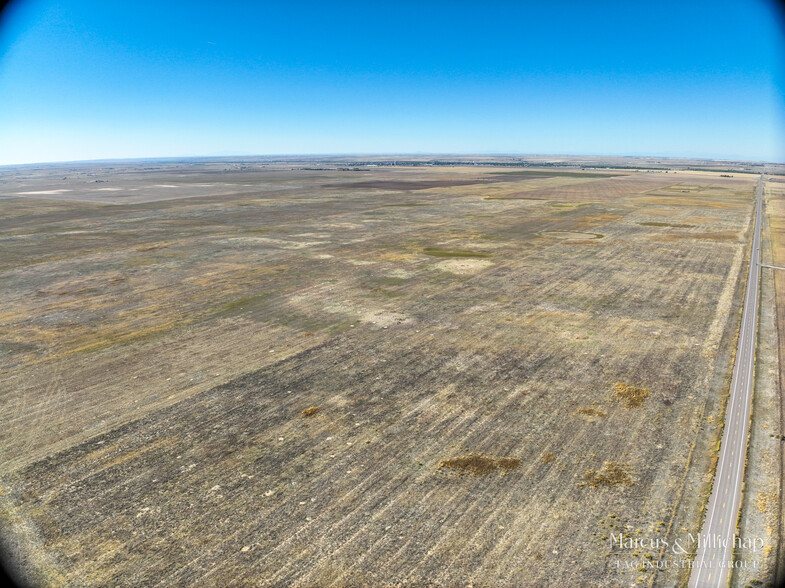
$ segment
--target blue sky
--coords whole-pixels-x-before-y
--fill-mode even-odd
[[[0,164],[106,158],[207,155],[332,153],[519,153],[657,155],[785,161],[785,24],[773,5],[761,0],[695,2],[577,1],[530,2],[398,1],[393,2],[85,1],[16,0],[0,19]]]

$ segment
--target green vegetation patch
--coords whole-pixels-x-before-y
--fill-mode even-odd
[[[262,293],[250,297],[246,297],[234,300],[224,304],[220,309],[218,313],[220,315],[230,315],[253,310],[257,307],[267,302],[271,295],[270,293]]]
[[[332,334],[337,334],[348,330],[357,319],[348,313],[344,314],[325,313],[319,314],[310,314],[303,312],[299,312],[290,308],[285,308],[278,307],[276,311],[264,313],[257,319],[265,322],[269,322],[306,333],[305,337],[317,332]]]
[[[395,298],[403,296],[404,292],[389,289],[388,287],[397,287],[408,283],[410,281],[403,278],[381,276],[372,278],[369,282],[361,283],[360,287],[368,290],[371,294],[388,298]]]
[[[404,296],[405,293],[386,289],[379,287],[374,287],[369,289],[370,293],[373,295],[379,296],[387,298],[396,298]]]
[[[13,341],[0,341],[0,353],[5,353],[10,354],[31,352],[37,350],[37,346],[29,343]]]
[[[431,256],[445,258],[489,258],[494,255],[490,253],[459,249],[451,249],[435,247],[427,247],[423,249],[424,253]]]
[[[410,281],[406,278],[403,278],[391,276],[377,276],[372,278],[373,285],[392,286],[400,286],[408,283]],[[368,287],[374,287],[372,286],[365,286]]]

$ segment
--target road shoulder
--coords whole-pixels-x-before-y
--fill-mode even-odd
[[[752,402],[751,426],[750,430],[738,535],[745,539],[755,538],[761,540],[763,547],[735,550],[734,559],[740,566],[733,571],[730,586],[739,588],[749,586],[764,585],[774,579],[779,538],[779,526],[780,466],[782,446],[780,433],[779,365],[777,331],[777,319],[782,310],[775,307],[774,270],[764,268],[761,272],[755,381]],[[762,226],[761,263],[768,263],[771,258],[770,228],[767,213]]]

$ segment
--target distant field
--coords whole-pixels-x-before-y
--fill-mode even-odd
[[[30,575],[51,585],[475,585],[490,586],[669,585],[686,579],[684,571],[623,570],[615,562],[660,554],[610,548],[609,533],[672,539],[697,530],[710,479],[738,323],[756,176],[683,171],[657,172],[504,171],[483,166],[375,168],[371,171],[297,170],[281,164],[255,168],[139,165],[7,174],[0,185],[0,368],[4,384],[0,429],[1,498],[7,544],[18,542]]]

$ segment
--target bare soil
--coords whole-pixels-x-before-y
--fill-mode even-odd
[[[502,175],[498,167],[381,167],[359,172],[337,168],[358,162],[298,165],[282,162],[136,163],[13,169],[0,179],[0,343],[4,409],[0,415],[0,506],[6,546],[13,546],[27,577],[49,585],[564,586],[680,583],[684,573],[620,569],[616,563],[646,555],[610,545],[609,532],[672,539],[699,528],[699,508],[711,479],[712,454],[738,321],[755,175],[727,178],[703,171],[623,172]],[[645,390],[629,409],[613,392],[616,381]],[[477,467],[494,475],[453,475]],[[524,191],[542,200],[503,198]]]

